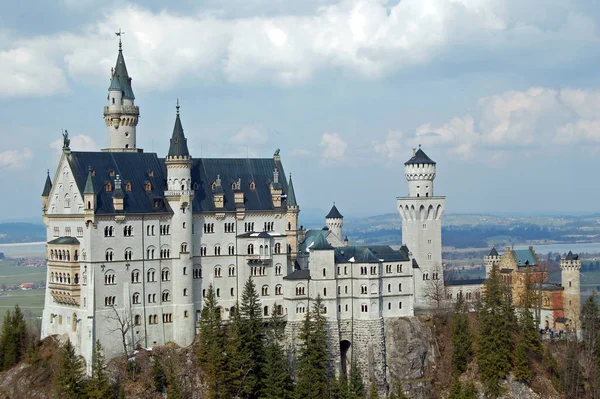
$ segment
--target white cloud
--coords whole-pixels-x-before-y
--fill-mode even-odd
[[[89,136],[82,134],[70,137],[70,144],[69,146],[72,151],[80,151],[84,152],[91,151],[97,151],[99,150],[98,146],[93,139]],[[63,140],[62,138],[54,141],[50,143],[49,147],[55,150],[57,154],[62,154]]]
[[[322,158],[327,161],[339,161],[343,159],[347,148],[347,143],[342,139],[338,133],[324,133],[322,136],[320,146],[325,148],[322,153]]]
[[[405,153],[404,150],[403,140],[404,134],[400,131],[396,131],[394,132],[389,132],[383,142],[373,141],[373,145],[376,153],[380,154],[384,156],[386,160],[390,161],[398,159],[403,157]]]
[[[89,82],[98,82],[100,78],[108,79],[108,73],[115,60],[116,44],[114,33],[119,27],[125,31],[124,44],[126,59],[133,79],[134,89],[168,89],[184,78],[186,87],[199,80],[207,81],[222,80],[247,83],[270,82],[285,86],[302,84],[323,70],[341,70],[368,78],[377,78],[398,70],[427,64],[442,59],[465,65],[496,65],[506,58],[520,65],[539,65],[541,56],[545,65],[567,63],[587,55],[600,41],[596,24],[592,16],[577,14],[565,0],[554,0],[549,4],[540,0],[529,0],[525,6],[521,0],[404,0],[392,5],[380,0],[343,0],[298,14],[260,14],[252,16],[225,17],[214,11],[185,15],[172,13],[165,9],[156,12],[134,5],[114,7],[100,15],[100,19],[77,33],[65,33],[8,41],[0,49],[0,73],[7,78],[0,83],[0,97],[48,95],[67,90],[67,78]],[[72,0],[63,0],[67,6]]]
[[[0,169],[6,168],[9,169],[19,169],[24,167],[26,163],[33,158],[33,154],[30,149],[26,147],[22,150],[8,150],[0,153]]]
[[[233,136],[229,140],[232,144],[240,146],[258,146],[262,145],[266,143],[268,139],[268,133],[265,129],[261,127],[251,126],[244,126]]]
[[[311,155],[311,152],[303,148],[296,148],[291,151],[291,156],[298,157],[307,157]]]
[[[409,140],[412,144],[421,143],[427,147],[442,147],[461,158],[470,158],[476,150],[480,153],[480,158],[494,163],[504,153],[517,151],[529,154],[534,150],[561,149],[566,145],[600,146],[600,90],[566,89],[558,90],[540,87],[534,87],[524,91],[510,91],[479,99],[472,114],[453,118],[440,126],[434,126],[430,123],[423,124],[416,129],[415,136]]]

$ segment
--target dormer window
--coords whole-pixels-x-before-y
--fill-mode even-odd
[[[256,182],[252,181],[249,186],[250,190],[254,190],[255,188],[255,183]]]
[[[112,190],[112,186],[111,182],[107,182],[105,185],[105,189],[107,192],[111,192]]]
[[[149,177],[154,177],[154,172],[153,170],[149,170],[147,173]]]
[[[115,175],[115,171],[114,170],[110,170],[109,172],[109,176],[112,177],[116,176]]]
[[[216,182],[213,182],[211,186],[212,190],[214,191],[216,188],[217,187]],[[196,183],[194,183],[194,186],[196,186]]]
[[[237,187],[237,183],[235,182],[233,182],[232,185],[232,190],[236,190],[238,189]]]
[[[145,186],[145,190],[147,191],[151,191],[152,190],[152,186],[150,182],[146,182]]]
[[[129,192],[133,189],[132,188],[131,182],[127,182],[125,185],[125,186],[126,191],[130,191]]]
[[[198,190],[198,183],[196,182],[194,182],[192,186],[193,191],[194,190]]]
[[[94,176],[95,176],[96,172],[93,168],[91,171],[91,175]]]

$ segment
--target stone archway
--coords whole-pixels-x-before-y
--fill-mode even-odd
[[[352,345],[350,341],[346,340],[345,340],[340,341],[341,372],[347,379],[348,375],[348,371],[350,367],[351,356],[348,356],[351,346]]]

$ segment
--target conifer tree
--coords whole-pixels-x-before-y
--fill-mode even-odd
[[[105,359],[102,353],[103,348],[99,340],[97,340],[92,353],[92,374],[90,379],[86,382],[85,393],[86,398],[93,399],[109,399],[114,396],[111,389],[106,371],[106,364]]]
[[[527,356],[527,343],[522,335],[519,339],[516,350],[515,359],[514,370],[513,370],[515,378],[518,381],[527,383],[531,380],[532,376]]]
[[[266,336],[267,340],[265,347],[264,382],[264,386],[262,398],[267,399],[289,399],[293,397],[293,387],[289,369],[289,363],[282,346],[280,342],[283,340],[285,323],[282,315],[278,314],[277,309],[277,305],[275,304],[272,311]]]
[[[2,327],[2,331],[0,335],[0,371],[6,370],[16,363],[15,357],[16,353],[14,345],[12,344],[13,340],[12,319],[12,313],[9,309],[4,316]]]
[[[163,393],[166,387],[167,383],[167,377],[161,360],[158,356],[154,355],[152,358],[152,366],[151,370],[154,388],[156,392]]]
[[[265,359],[264,334],[261,304],[255,283],[251,277],[245,283],[242,295],[242,301],[240,305],[240,312],[242,323],[241,338],[242,352],[248,372],[244,379],[244,384],[242,385],[241,396],[245,398],[254,399],[258,398],[263,389],[264,382],[263,369],[262,367]]]
[[[351,368],[349,382],[349,397],[352,399],[359,399],[365,397],[365,389],[361,370],[357,362],[353,359],[351,362]],[[354,359],[354,355],[352,356]]]
[[[198,357],[199,362],[206,376],[208,388],[207,395],[208,399],[225,399],[229,397],[227,391],[224,349],[225,345],[225,339],[221,323],[221,315],[218,306],[213,286],[209,285],[203,308],[201,314]]]
[[[300,352],[298,362],[298,380],[295,389],[294,395],[296,399],[326,399],[328,395],[327,388],[329,377],[328,365],[330,358],[328,350],[328,335],[326,321],[323,315],[323,309],[322,300],[319,295],[314,302],[311,310],[307,312],[302,326],[299,335],[301,342]]]
[[[236,302],[235,306],[230,313],[229,323],[226,332],[226,349],[227,387],[230,397],[240,397],[247,376],[250,372],[250,365],[247,361],[247,354],[245,353],[243,339],[243,330],[244,328],[240,312],[239,304]]]
[[[453,349],[452,356],[452,360],[454,372],[461,374],[466,371],[467,367],[473,356],[472,337],[469,326],[466,310],[466,306],[463,294],[459,292],[457,300],[454,307],[454,311],[451,318],[451,329]]]
[[[512,308],[510,293],[501,280],[498,266],[494,265],[485,284],[484,294],[478,310],[479,327],[478,358],[480,373],[487,395],[493,397],[499,396],[501,392],[500,382],[506,375],[512,366],[512,333],[514,318],[514,312]]]
[[[595,291],[588,299],[582,307],[581,316],[582,341],[583,345],[584,353],[587,358],[587,363],[594,365],[595,370],[594,377],[600,377],[600,308],[597,303],[599,299]],[[596,383],[600,386],[600,381]]]
[[[55,388],[60,393],[60,397],[66,399],[73,399],[80,398],[83,390],[84,372],[83,363],[81,359],[76,355],[74,346],[71,343],[69,339],[60,349],[57,369],[54,376]]]
[[[584,379],[579,361],[579,349],[576,341],[569,341],[567,347],[567,354],[564,367],[561,373],[561,386],[563,390],[568,398],[580,398],[584,397]]]

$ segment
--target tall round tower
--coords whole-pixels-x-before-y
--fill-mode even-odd
[[[409,161],[405,163],[405,175],[408,182],[408,197],[433,197],[433,183],[436,173],[436,163],[429,158],[421,149],[420,145],[418,150],[413,150],[413,156]]]
[[[131,85],[131,79],[128,74],[123,55],[121,39],[119,41],[119,49],[117,61],[115,67],[111,70],[110,85],[108,91],[108,105],[104,107],[104,118],[108,133],[108,148],[102,151],[120,152],[129,151],[138,151],[136,144],[136,128],[138,123],[139,113],[139,107],[134,104],[135,97]]]
[[[171,242],[174,256],[171,262],[172,267],[173,295],[173,338],[176,343],[183,346],[189,345],[193,342],[195,333],[195,324],[192,263],[192,203],[194,196],[191,181],[192,158],[189,153],[179,114],[179,103],[177,103],[177,114],[168,154],[165,160],[167,171],[167,189],[164,194],[173,212]]]
[[[332,234],[333,234],[338,238],[340,242],[343,240],[342,230],[343,226],[343,217],[336,207],[334,203],[330,211],[326,217],[326,226]]]
[[[564,289],[563,294],[563,303],[564,313],[569,329],[573,331],[577,331],[581,330],[580,321],[581,304],[580,299],[580,276],[581,262],[576,254],[575,255],[570,250],[566,257],[562,258],[560,263],[561,269],[561,281]]]

